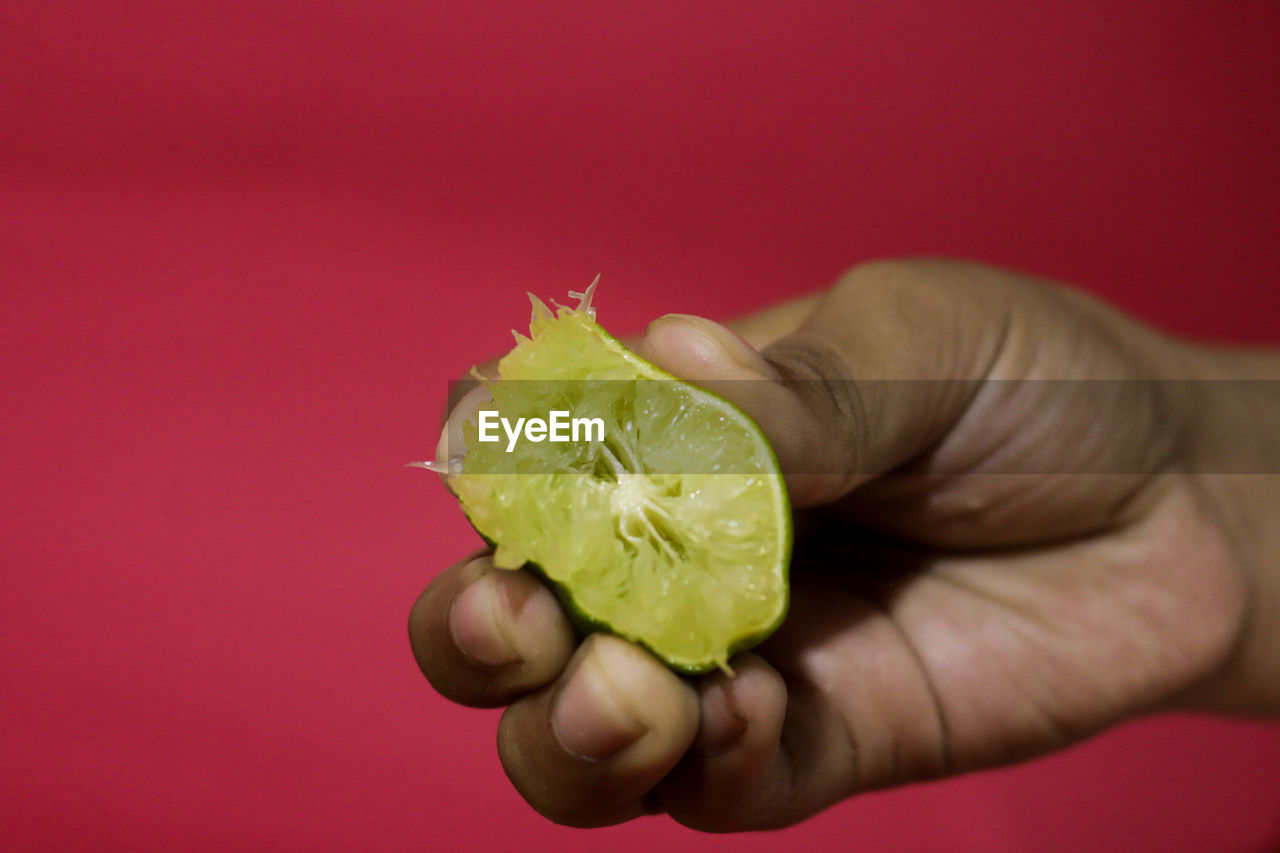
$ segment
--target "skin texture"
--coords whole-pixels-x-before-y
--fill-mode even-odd
[[[500,756],[513,784],[533,807],[554,821],[575,826],[607,825],[656,811],[708,832],[788,826],[856,793],[1023,759],[1066,745],[1134,715],[1178,707],[1273,715],[1280,707],[1278,476],[1218,471],[1280,471],[1280,413],[1274,396],[1213,382],[1128,382],[1123,394],[1082,399],[1052,380],[1280,378],[1280,360],[1273,355],[1204,349],[1169,339],[1070,289],[979,266],[939,261],[896,261],[860,266],[823,294],[784,304],[727,326],[678,314],[657,319],[637,346],[641,356],[689,380],[759,379],[716,387],[759,421],[779,454],[798,515],[790,616],[773,638],[731,662],[736,674],[681,680],[635,646],[604,635],[577,642],[553,596],[527,573],[496,570],[482,552],[442,572],[413,607],[409,631],[418,663],[437,690],[457,703],[506,707],[497,733]]]

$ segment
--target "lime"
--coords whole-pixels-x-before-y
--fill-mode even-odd
[[[606,630],[642,645],[677,672],[692,674],[727,668],[730,656],[764,639],[781,623],[787,607],[791,525],[789,502],[776,457],[759,426],[738,408],[710,391],[679,380],[632,353],[597,324],[591,302],[595,282],[573,307],[557,306],[554,312],[531,294],[533,313],[528,338],[516,333],[517,345],[498,364],[499,379],[484,381],[491,398],[463,428],[467,454],[449,484],[474,527],[495,547],[494,564],[501,568],[533,567],[550,583],[581,631]]]

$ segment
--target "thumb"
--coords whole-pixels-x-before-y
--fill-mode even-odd
[[[772,443],[786,477],[793,504],[806,507],[834,501],[868,479],[910,461],[938,443],[961,418],[998,354],[1007,324],[1008,302],[1003,296],[1005,283],[985,270],[955,263],[881,263],[856,269],[823,296],[797,330],[759,351],[725,327],[701,317],[668,314],[650,324],[638,354],[673,374],[705,386],[733,402],[758,422]]]
[[[821,446],[824,418],[816,416],[811,405],[796,391],[801,383],[788,381],[780,368],[731,330],[706,318],[680,314],[667,314],[649,325],[637,352],[642,357],[674,375],[699,384],[737,405],[760,425],[772,445],[786,478],[791,502],[797,506],[813,505],[838,496],[853,487],[844,471],[843,441]],[[830,457],[821,463],[817,458],[820,451]]]

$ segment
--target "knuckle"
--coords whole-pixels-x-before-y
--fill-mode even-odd
[[[818,335],[801,331],[767,349],[765,355],[773,363],[781,378],[781,382],[816,423],[830,425],[835,432],[824,436],[827,452],[815,455],[824,465],[855,462],[863,457],[868,440],[868,405],[859,382],[855,381],[845,361],[830,343]],[[793,473],[814,474],[850,473],[846,471],[806,470]]]
[[[860,289],[871,284],[897,284],[919,280],[923,271],[931,262],[918,259],[906,258],[883,258],[862,262],[852,267],[839,278],[833,288],[833,292],[843,292]]]

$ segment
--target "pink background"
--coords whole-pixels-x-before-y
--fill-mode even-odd
[[[1070,280],[1176,332],[1223,340],[1280,343],[1280,5],[1273,2],[641,2],[99,3],[10,0],[0,7],[0,478],[0,845],[11,849],[588,850],[1072,850],[1259,851],[1280,847],[1280,731],[1274,726],[1186,718],[1140,722],[1033,765],[854,800],[781,835],[704,837],[659,818],[587,833],[548,825],[509,789],[492,747],[496,712],[457,709],[432,693],[413,665],[404,629],[409,605],[432,575],[476,546],[476,538],[435,478],[401,465],[430,455],[447,380],[510,343],[507,330],[526,321],[525,288],[556,297],[602,273],[601,318],[626,333],[666,310],[728,315],[824,285],[857,260],[908,253],[961,255]]]

